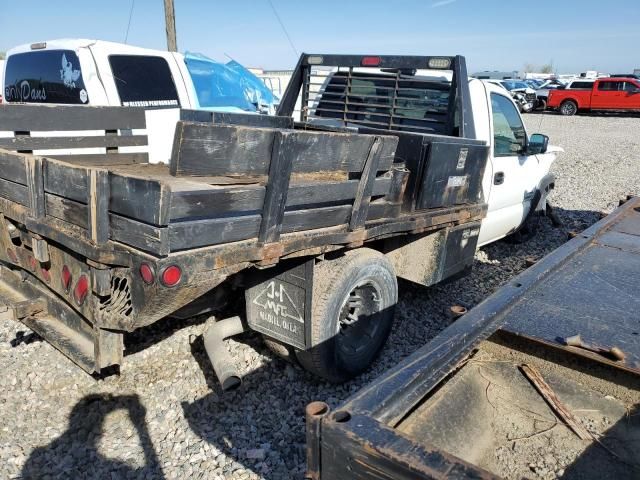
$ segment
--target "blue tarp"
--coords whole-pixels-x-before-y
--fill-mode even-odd
[[[272,113],[278,100],[275,96],[261,80],[236,61],[231,61],[226,64],[222,64],[200,54],[185,53],[185,62],[194,84],[200,109],[220,109],[231,110],[236,108],[248,112],[267,112]]]

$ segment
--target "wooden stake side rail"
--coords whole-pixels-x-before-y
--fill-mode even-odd
[[[195,249],[214,251],[214,247],[232,243],[245,252],[236,256],[247,261],[269,261],[298,252],[356,244],[384,235],[424,230],[439,225],[456,224],[485,214],[484,201],[474,193],[454,204],[421,212],[401,211],[409,175],[417,174],[404,168],[404,163],[394,163],[398,137],[379,133],[363,134],[342,129],[316,131],[309,125],[292,129],[292,120],[279,117],[232,115],[182,111],[183,121],[178,122],[170,166],[112,162],[113,153],[98,155],[88,164],[79,164],[0,149],[0,200],[3,214],[29,225],[29,230],[53,241],[69,242],[92,258],[124,258],[129,247],[159,257]],[[75,114],[91,128],[105,128],[106,137],[121,138],[114,123],[118,112],[125,113],[124,127],[140,127],[141,112],[122,108],[63,107],[61,111],[47,106],[0,106],[0,128],[24,128],[30,125],[24,118],[32,118],[40,129],[81,129],[78,120],[68,122]],[[40,118],[49,115],[60,124],[53,126]],[[78,140],[74,145],[87,145],[87,140]],[[202,123],[208,119],[227,123]],[[479,152],[486,147],[471,145]],[[452,172],[443,171],[444,181]],[[11,216],[19,211],[22,220]],[[13,147],[22,141],[16,136]],[[458,139],[465,149],[465,139]]]

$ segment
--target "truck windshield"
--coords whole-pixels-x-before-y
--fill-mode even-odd
[[[266,107],[273,106],[276,102],[276,98],[263,82],[240,64],[234,61],[224,64],[215,61],[203,55],[188,52],[185,56],[185,62],[194,85],[200,108],[210,108],[233,107],[246,111],[253,112],[259,110],[261,106]]]
[[[4,90],[5,101],[10,102],[41,103],[70,104],[87,104],[89,100],[83,80],[78,57],[73,50],[41,50],[10,55],[6,63]]]

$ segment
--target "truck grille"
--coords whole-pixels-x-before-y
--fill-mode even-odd
[[[537,98],[535,93],[527,93],[525,96],[527,101],[530,102],[535,102]]]

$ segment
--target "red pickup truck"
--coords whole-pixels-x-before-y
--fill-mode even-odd
[[[550,90],[548,100],[548,108],[557,110],[563,115],[574,115],[582,110],[640,110],[640,80],[633,78],[619,78],[602,78],[595,81],[592,88],[582,90],[564,89]]]

